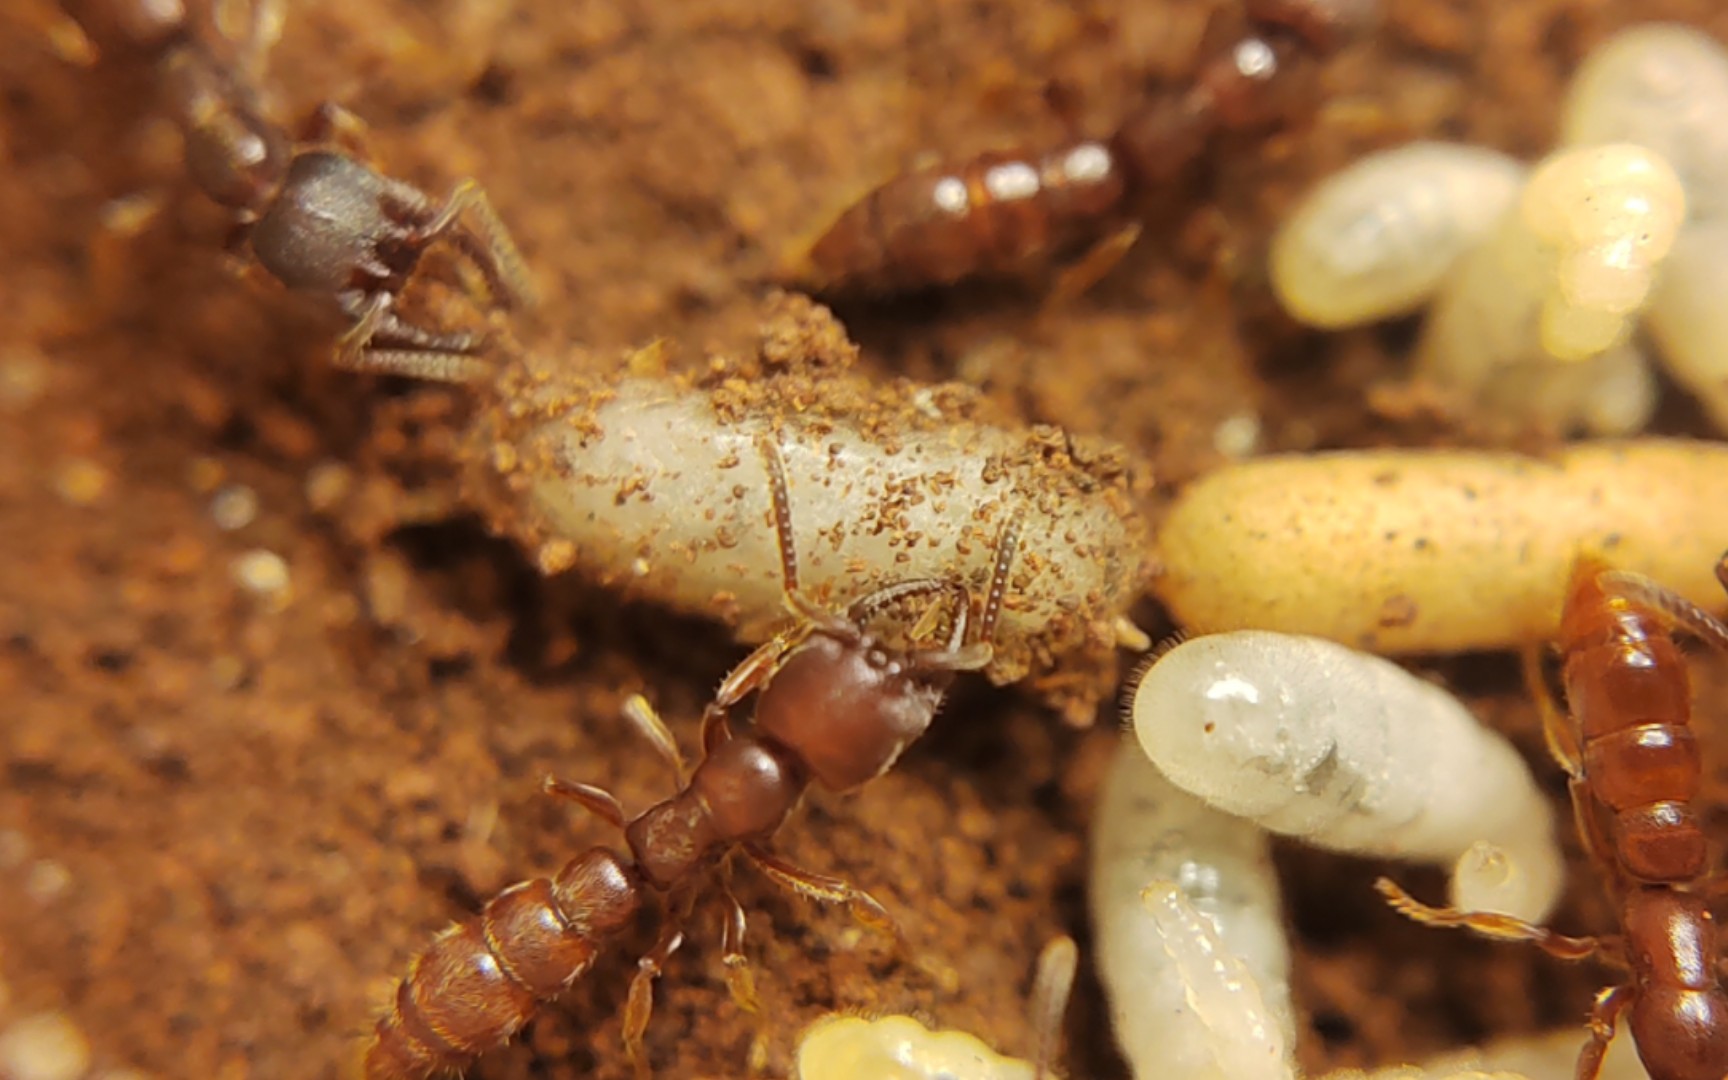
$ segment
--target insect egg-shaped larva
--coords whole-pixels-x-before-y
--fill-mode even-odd
[[[1406,314],[1427,302],[1462,255],[1479,243],[1513,204],[1525,176],[1525,167],[1506,155],[1485,148],[1438,142],[1418,142],[1368,155],[1321,182],[1278,230],[1269,252],[1273,286],[1287,311],[1304,324],[1328,329],[1357,325]]]
[[[1694,223],[1684,230],[1668,260],[1667,267],[1652,299],[1645,323],[1672,377],[1696,396],[1720,431],[1728,429],[1728,303],[1728,219],[1724,218]]]
[[[1132,693],[1135,734],[1152,762],[1178,786],[1226,812],[1244,817],[1272,831],[1342,852],[1456,863],[1480,840],[1499,848],[1509,865],[1506,888],[1486,890],[1472,860],[1465,863],[1470,900],[1492,899],[1503,913],[1535,922],[1544,918],[1561,892],[1563,868],[1551,811],[1525,764],[1505,739],[1485,728],[1451,695],[1388,661],[1321,639],[1250,630],[1191,638],[1157,659]]]
[[[1728,51],[1705,34],[1688,26],[1652,24],[1623,31],[1590,54],[1574,76],[1565,102],[1561,124],[1563,145],[1580,145],[1629,142],[1648,147],[1670,163],[1686,189],[1690,214],[1694,221],[1710,220],[1728,212]]]
[[[1288,985],[1289,955],[1266,833],[1253,823],[1226,815],[1170,784],[1132,743],[1125,740],[1106,780],[1093,825],[1089,890],[1100,978],[1108,996],[1117,1040],[1137,1076],[1149,1080],[1282,1080],[1293,1075],[1290,1054],[1294,1032]]]
[[[1628,337],[1685,215],[1685,195],[1677,176],[1659,155],[1629,143],[1575,148],[1549,157],[1534,171],[1514,207],[1484,241],[1459,261],[1429,312],[1417,351],[1418,374],[1471,395],[1490,411],[1565,429],[1581,426],[1603,411],[1595,404],[1605,381],[1618,381],[1617,396],[1627,392],[1625,369],[1642,370],[1642,363],[1629,352]],[[1654,403],[1654,393],[1644,372],[1643,405],[1632,417],[1641,427]],[[1625,428],[1596,434],[1626,434]]]
[[[997,537],[1008,519],[1020,520],[1019,554],[1000,614],[989,676],[999,684],[1058,672],[1053,693],[1074,717],[1090,722],[1097,698],[1110,690],[1126,610],[1141,594],[1150,556],[1137,501],[1138,470],[1125,450],[1049,428],[994,425],[977,393],[961,385],[880,384],[836,369],[783,371],[699,385],[693,380],[637,374],[609,382],[585,381],[550,360],[527,358],[498,381],[498,404],[466,432],[470,498],[487,511],[494,529],[530,546],[547,573],[566,569],[688,612],[729,620],[746,639],[762,640],[786,623],[785,581],[776,522],[782,508],[795,550],[800,591],[817,603],[841,606],[887,582],[918,578],[956,578],[983,595]]]

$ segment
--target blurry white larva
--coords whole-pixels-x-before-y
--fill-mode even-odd
[[[1135,745],[1125,739],[1107,777],[1093,823],[1089,891],[1100,979],[1109,999],[1116,1038],[1137,1076],[1149,1080],[1281,1080],[1292,1075],[1293,1016],[1288,993],[1289,953],[1281,916],[1279,890],[1264,829],[1225,814],[1180,790],[1158,773]]]
[[[799,1080],[1037,1080],[1050,1076],[1049,1067],[1076,973],[1079,952],[1073,939],[1062,935],[1048,944],[1040,953],[1032,994],[1030,1025],[1034,1038],[1036,1063],[1001,1055],[971,1033],[954,1030],[933,1031],[912,1016],[892,1015],[869,1019],[860,1016],[830,1015],[814,1023],[800,1039],[796,1067]]]
[[[1728,217],[1692,224],[1684,230],[1668,260],[1668,268],[1656,290],[1646,317],[1647,327],[1673,378],[1696,396],[1719,430],[1728,431],[1728,303]]]
[[[1441,142],[1417,142],[1365,156],[1327,179],[1308,194],[1275,235],[1270,251],[1271,282],[1286,310],[1306,325],[1329,329],[1358,325],[1407,314],[1428,301],[1463,254],[1478,245],[1512,206],[1525,178],[1525,166],[1508,156],[1486,148]]]
[[[1244,817],[1274,832],[1350,853],[1436,861],[1452,867],[1481,840],[1503,851],[1512,871],[1504,888],[1492,888],[1475,859],[1465,860],[1467,894],[1515,917],[1539,922],[1550,912],[1563,887],[1563,866],[1550,808],[1522,759],[1504,738],[1482,726],[1452,695],[1390,662],[1322,639],[1258,631],[1241,631],[1186,640],[1151,664],[1132,695],[1135,735],[1155,766],[1177,785],[1229,813]]]
[[[1325,1075],[1324,1080],[1461,1080],[1478,1075],[1535,1080],[1575,1080],[1577,1055],[1587,1033],[1576,1026],[1540,1034],[1504,1037],[1477,1048],[1443,1054],[1421,1066],[1400,1066],[1368,1071],[1342,1070]],[[1631,1039],[1621,1038],[1611,1043],[1598,1080],[1648,1080]]]
[[[1697,29],[1671,24],[1652,24],[1625,30],[1591,53],[1574,76],[1565,102],[1561,124],[1563,145],[1633,142],[1649,148],[1670,162],[1685,187],[1692,221],[1710,220],[1728,214],[1728,51]]]
[[[1516,205],[1485,241],[1459,260],[1430,310],[1417,350],[1416,372],[1439,385],[1458,388],[1493,410],[1569,431],[1587,421],[1592,389],[1603,373],[1578,366],[1624,346],[1685,216],[1685,193],[1676,174],[1661,157],[1642,147],[1623,143],[1575,148],[1550,156],[1533,172]]]

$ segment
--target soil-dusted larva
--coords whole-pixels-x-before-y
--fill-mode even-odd
[[[1668,24],[1653,24],[1632,28],[1612,38],[1589,55],[1574,76],[1565,103],[1561,125],[1563,144],[1580,145],[1625,141],[1648,147],[1669,161],[1685,186],[1694,222],[1715,218],[1728,212],[1728,50],[1695,28]]]
[[[1558,626],[1567,574],[1580,551],[1597,552],[1621,567],[1662,581],[1693,601],[1716,610],[1722,592],[1711,573],[1728,533],[1728,446],[1699,441],[1646,439],[1579,445],[1547,459],[1492,452],[1388,450],[1271,457],[1224,467],[1183,490],[1158,533],[1156,550],[1163,568],[1154,589],[1181,624],[1196,632],[1257,628],[1325,637],[1374,652],[1400,654],[1510,648],[1551,639]]]
[[[1690,224],[1682,233],[1668,259],[1667,268],[1655,291],[1645,322],[1673,378],[1693,393],[1720,430],[1728,430],[1728,310],[1722,299],[1728,296],[1728,218]]]
[[[1329,329],[1363,324],[1409,313],[1430,299],[1462,255],[1479,244],[1512,206],[1524,182],[1526,167],[1508,156],[1486,148],[1441,142],[1417,142],[1366,156],[1318,185],[1279,229],[1270,251],[1271,279],[1281,301],[1293,317],[1309,325]]]
[[[1417,373],[1439,385],[1453,387],[1481,401],[1483,408],[1565,430],[1587,423],[1592,388],[1610,372],[1574,366],[1624,346],[1685,215],[1685,193],[1676,174],[1661,157],[1642,147],[1625,143],[1577,148],[1552,155],[1533,172],[1513,212],[1506,214],[1487,239],[1464,256],[1439,292],[1417,348]]]
[[[1046,427],[1015,429],[990,423],[979,394],[961,385],[875,384],[841,370],[844,360],[806,370],[786,361],[746,377],[711,377],[708,386],[661,376],[631,376],[605,384],[586,383],[549,364],[530,360],[502,375],[499,401],[470,431],[471,497],[490,510],[495,527],[529,544],[547,572],[569,568],[686,611],[733,620],[745,638],[760,639],[786,622],[770,454],[783,472],[803,589],[819,604],[837,604],[893,580],[958,577],[982,585],[1001,523],[1012,514],[1022,518],[1020,551],[988,674],[998,684],[1050,673],[1059,661],[1070,716],[1090,721],[1095,702],[1109,690],[1124,611],[1143,591],[1148,565],[1146,531],[1134,502],[1135,469],[1123,450]],[[1099,679],[1084,679],[1089,661]]]
[[[1222,810],[1273,831],[1336,851],[1455,863],[1481,840],[1499,848],[1525,887],[1497,891],[1492,898],[1517,905],[1505,914],[1540,921],[1551,909],[1563,887],[1563,865],[1549,806],[1524,761],[1503,737],[1481,725],[1454,696],[1387,660],[1320,638],[1247,630],[1187,639],[1151,664],[1132,693],[1131,712],[1137,739],[1154,765],[1176,785]],[[1482,898],[1481,874],[1468,874],[1469,896]]]
[[[1093,827],[1089,892],[1100,977],[1109,998],[1116,1037],[1138,1077],[1183,1080],[1290,1077],[1294,1026],[1288,987],[1289,955],[1266,832],[1251,823],[1225,814],[1172,786],[1131,742],[1124,741],[1104,786]]]
[[[933,1031],[911,1016],[893,1015],[870,1019],[858,1016],[831,1015],[814,1023],[801,1038],[797,1052],[797,1076],[802,1080],[1041,1080],[1051,1076],[1049,1064],[1059,1042],[1059,1031],[1076,973],[1079,950],[1072,939],[1062,935],[1046,946],[1040,954],[1033,990],[1030,1022],[1038,1063],[1001,1055],[971,1033],[955,1030]]]

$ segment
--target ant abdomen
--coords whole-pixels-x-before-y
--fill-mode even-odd
[[[1701,770],[1699,751],[1691,725],[1690,687],[1684,656],[1668,631],[1663,616],[1629,596],[1613,591],[1611,571],[1586,562],[1576,571],[1560,634],[1568,699],[1579,726],[1584,768],[1597,797],[1613,815],[1613,842],[1629,875],[1645,882],[1684,882],[1698,877],[1704,871],[1705,841],[1691,804],[1699,793]]]
[[[1720,944],[1705,897],[1668,888],[1635,889],[1624,906],[1623,929],[1629,941],[1663,941],[1670,947],[1650,954],[1657,968],[1643,983],[1628,1009],[1628,1024],[1643,1062],[1653,1078],[1717,1078],[1728,1074],[1728,999],[1718,983],[1715,966]]]
[[[819,283],[845,282],[848,287],[870,290],[948,285],[972,274],[1009,274],[1057,251],[1074,249],[1097,237],[1099,218],[1116,212],[1124,196],[1125,182],[1113,151],[1103,142],[1083,139],[1040,154],[1014,151],[984,153],[957,167],[951,163],[913,170],[888,182],[845,211],[809,250],[809,272]]]
[[[556,996],[587,970],[601,945],[633,921],[644,896],[641,874],[613,851],[596,847],[569,861],[554,878],[524,881],[497,894],[476,917],[448,928],[415,960],[367,1049],[364,1068],[367,1080],[416,1080],[467,1065],[476,1055],[511,1038],[533,1014],[539,1001]]]

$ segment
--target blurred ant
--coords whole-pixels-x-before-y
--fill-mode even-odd
[[[1210,57],[1187,89],[1154,97],[1128,116],[1107,139],[1079,138],[1049,149],[987,152],[968,161],[917,168],[891,179],[845,210],[809,247],[788,275],[820,291],[897,292],[952,284],[974,276],[1007,276],[1080,252],[1084,256],[1064,273],[1060,290],[1077,294],[1108,271],[1139,235],[1130,215],[1153,195],[1168,190],[1221,134],[1258,132],[1283,126],[1312,108],[1317,65],[1360,29],[1372,0],[1246,0],[1246,27],[1227,34],[1230,43]]]
[[[440,1071],[457,1069],[516,1034],[543,1001],[555,997],[587,970],[600,947],[621,934],[651,899],[662,899],[663,927],[631,982],[624,1014],[624,1042],[639,1076],[648,1074],[642,1044],[652,1008],[652,983],[683,939],[683,927],[698,894],[737,851],[775,882],[816,901],[845,904],[863,924],[892,932],[893,924],[881,903],[843,880],[799,868],[771,853],[769,842],[812,782],[832,791],[849,791],[885,772],[932,721],[955,674],[986,667],[1018,542],[1019,518],[1004,521],[975,638],[971,636],[972,596],[964,583],[953,578],[908,580],[886,585],[856,600],[842,616],[812,602],[800,592],[787,480],[777,447],[764,439],[787,605],[797,622],[732,669],[703,713],[702,761],[688,772],[668,730],[642,697],[631,698],[625,711],[677,770],[679,792],[631,818],[602,787],[549,778],[545,790],[578,803],[623,832],[627,854],[599,846],[573,858],[555,876],[517,883],[492,898],[477,917],[447,929],[412,964],[365,1051],[365,1080],[423,1080]],[[951,629],[943,645],[894,647],[867,631],[871,620],[920,596],[939,601],[912,629],[914,639],[946,613]],[[755,997],[741,948],[746,916],[721,875],[728,912],[722,944],[729,989],[741,1006],[754,1011]],[[752,728],[734,734],[730,712],[753,692],[756,696]]]
[[[399,315],[396,305],[427,249],[442,240],[474,266],[495,303],[507,308],[527,306],[533,297],[522,260],[506,229],[475,180],[462,180],[441,203],[408,183],[380,174],[368,162],[363,121],[330,103],[315,111],[296,140],[265,117],[256,91],[239,66],[222,60],[202,41],[181,0],[97,0],[77,16],[94,37],[105,31],[150,66],[168,109],[184,136],[186,169],[200,191],[235,214],[236,232],[230,243],[248,242],[258,265],[289,288],[323,295],[342,311],[351,324],[338,343],[334,361],[339,367],[443,381],[467,381],[486,370],[476,358],[485,343],[482,334],[436,330]],[[253,36],[263,36],[269,17],[253,10]]]
[[[1577,1061],[1578,1080],[1595,1080],[1622,1011],[1651,1080],[1721,1080],[1728,1075],[1728,997],[1718,971],[1718,935],[1707,901],[1723,883],[1707,874],[1705,840],[1695,807],[1703,773],[1692,723],[1688,667],[1671,631],[1680,628],[1728,652],[1728,625],[1653,581],[1585,556],[1573,570],[1558,635],[1570,721],[1540,691],[1549,748],[1570,776],[1569,789],[1581,839],[1619,906],[1620,935],[1571,938],[1504,915],[1427,907],[1384,878],[1376,885],[1399,913],[1431,926],[1469,928],[1488,937],[1529,941],[1558,958],[1575,960],[1597,955],[1628,972],[1627,980],[1598,993],[1589,1021],[1590,1036]],[[1526,653],[1527,672],[1534,686],[1543,685],[1535,653]],[[1716,572],[1728,589],[1728,555]]]

